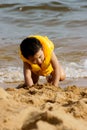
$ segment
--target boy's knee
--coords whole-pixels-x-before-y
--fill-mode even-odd
[[[63,73],[60,78],[60,82],[61,81],[65,80],[66,76],[66,75],[67,74]]]

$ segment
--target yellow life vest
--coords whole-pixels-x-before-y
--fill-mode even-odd
[[[29,59],[26,59],[22,54],[20,50],[20,56],[23,61],[24,62],[28,62],[26,63],[30,64],[32,72],[33,72],[38,75],[46,76],[50,74],[53,70],[52,66],[50,62],[52,53],[54,48],[54,44],[45,36],[33,35],[35,36],[31,36],[29,37],[33,37],[39,40],[42,45],[45,59],[44,60],[44,61],[41,66],[41,68],[38,64],[34,64],[29,61]]]

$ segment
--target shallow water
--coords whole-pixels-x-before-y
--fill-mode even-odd
[[[29,35],[35,34],[48,36],[54,43],[55,45],[55,52],[59,60],[63,66],[66,72],[67,79],[73,79],[73,78],[77,80],[79,78],[87,78],[87,1],[85,0],[81,1],[81,0],[50,0],[43,0],[45,1],[39,0],[35,1],[35,0],[31,1],[25,0],[7,0],[5,1],[1,0],[0,3],[0,83],[13,82],[18,82],[23,81],[22,66],[22,62],[19,57],[18,53],[18,49],[19,45],[24,38]]]

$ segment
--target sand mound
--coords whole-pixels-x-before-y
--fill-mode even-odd
[[[14,88],[8,88],[5,90],[1,88],[0,89],[0,130],[47,130],[45,129],[54,130],[87,130],[87,88],[81,88],[74,86],[70,86],[66,88],[58,88],[53,86],[45,85],[37,85],[30,88],[22,88],[18,89]]]

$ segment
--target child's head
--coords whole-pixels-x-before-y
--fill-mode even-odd
[[[30,60],[32,63],[40,65],[43,63],[44,59],[44,51],[43,53],[42,45],[38,39],[32,37],[24,39],[20,45],[20,49],[22,53],[22,54],[25,58]]]
[[[22,53],[23,56],[27,59],[29,58],[27,57],[34,56],[42,47],[42,46],[39,40],[35,38],[32,37],[24,39],[20,45],[20,49]]]

